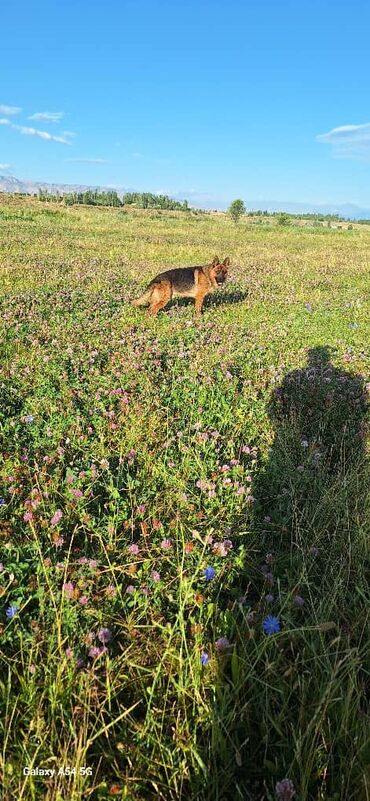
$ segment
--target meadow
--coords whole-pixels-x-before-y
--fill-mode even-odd
[[[98,801],[115,798],[131,801],[370,801],[369,676],[369,475],[368,400],[370,388],[370,231],[364,226],[279,225],[276,220],[243,218],[236,225],[226,215],[63,206],[1,196],[0,201],[0,637],[0,759],[5,801]],[[192,301],[181,301],[151,319],[129,304],[151,277],[167,267],[207,263],[215,254],[232,259],[228,284],[206,300],[201,321],[194,320]]]

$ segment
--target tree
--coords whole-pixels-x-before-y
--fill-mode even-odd
[[[278,224],[282,226],[286,226],[290,225],[290,215],[285,212],[283,212],[278,215]]]
[[[237,199],[231,202],[229,207],[228,212],[235,223],[239,220],[240,216],[246,212],[246,208],[244,203],[242,199]]]

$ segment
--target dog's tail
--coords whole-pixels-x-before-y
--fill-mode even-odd
[[[137,307],[149,305],[150,303],[153,287],[148,287],[146,291],[138,298],[132,301],[132,305]]]

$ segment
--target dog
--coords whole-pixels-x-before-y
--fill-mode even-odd
[[[134,306],[149,306],[148,313],[154,316],[169,303],[172,298],[179,297],[189,297],[195,299],[195,314],[200,315],[203,303],[206,296],[214,291],[225,282],[230,264],[230,258],[225,258],[221,264],[217,255],[212,261],[209,265],[172,269],[168,270],[157,275],[149,284],[142,296],[132,302]]]

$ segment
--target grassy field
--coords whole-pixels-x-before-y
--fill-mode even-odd
[[[1,770],[6,801],[100,801],[114,797],[134,801],[264,801],[370,801],[368,512],[369,478],[366,418],[370,378],[370,231],[364,226],[344,230],[243,220],[236,225],[222,215],[56,206],[2,197],[0,204],[0,492]],[[183,301],[151,320],[128,303],[161,268],[209,262],[215,254],[232,258],[231,280],[206,302],[201,322],[194,321],[192,301]],[[51,775],[26,775],[31,769],[52,771]]]

